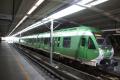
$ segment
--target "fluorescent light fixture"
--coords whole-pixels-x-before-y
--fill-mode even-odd
[[[33,6],[29,11],[27,14],[30,15],[37,7],[38,6]]]
[[[29,15],[42,3],[43,3],[44,0],[38,0],[34,6],[29,10],[27,14]]]
[[[116,33],[120,33],[120,30],[116,30]]]
[[[40,21],[24,29],[17,33],[11,36],[16,36],[17,35],[25,32],[32,29],[42,25],[48,23],[49,21],[42,22]]]
[[[104,32],[111,31],[115,31],[120,30],[120,28],[114,28],[116,29],[111,29],[101,30]]]
[[[85,7],[82,7],[82,6],[92,7],[92,6],[98,5],[98,4],[108,1],[108,0],[95,0],[94,2],[93,0],[83,0],[78,2],[78,3],[76,3],[76,4],[64,9],[52,15],[49,16],[48,19],[58,19],[71,14],[86,9]],[[78,5],[81,5],[81,6],[78,6]],[[77,4],[79,4],[77,5]]]
[[[53,20],[58,19],[63,17],[74,13],[85,9],[87,8],[83,7],[82,6],[91,7],[99,4],[105,2],[109,0],[82,0],[77,3],[62,10],[56,13],[51,15],[46,18],[42,19],[42,20],[37,22],[30,26],[15,34],[12,36],[15,36],[19,34],[27,31],[42,25],[47,23],[51,21],[51,18]],[[81,6],[79,6],[80,4]]]
[[[24,16],[22,19],[17,25],[18,26],[29,16]]]
[[[111,34],[114,35],[119,35],[120,37],[120,34]]]
[[[29,16],[24,16],[16,26],[10,33],[9,36],[21,23]]]
[[[85,5],[88,3],[92,2],[94,0],[84,0],[80,1],[76,4]]]
[[[36,4],[35,5],[35,6],[39,6],[40,4],[44,2],[44,0],[38,0]]]
[[[79,11],[84,9],[86,8],[75,5],[73,5],[69,7],[58,12],[48,17],[48,18],[53,19],[57,19],[71,14]]]
[[[89,7],[93,7],[94,6],[102,3],[107,1],[109,0],[97,0],[89,4],[85,5],[85,6]]]

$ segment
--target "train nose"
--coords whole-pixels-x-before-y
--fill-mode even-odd
[[[111,58],[113,56],[114,52],[112,47],[110,46],[105,45],[101,47],[101,48],[103,52],[104,58]]]

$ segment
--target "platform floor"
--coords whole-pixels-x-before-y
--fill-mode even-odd
[[[33,66],[20,54],[12,47],[9,46],[7,42],[1,42],[0,45],[0,80],[50,80],[46,78],[44,74],[41,74],[43,73],[39,71],[39,72],[33,67],[35,66]]]

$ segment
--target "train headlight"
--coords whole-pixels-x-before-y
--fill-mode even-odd
[[[114,54],[114,49],[112,47],[111,52],[110,60],[113,56]]]
[[[99,49],[99,55],[100,57],[104,57],[104,52],[100,47]]]
[[[99,49],[99,54],[97,63],[99,64],[100,62],[104,57],[104,52],[100,47]]]

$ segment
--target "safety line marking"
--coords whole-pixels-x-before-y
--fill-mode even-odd
[[[19,66],[21,71],[22,71],[24,76],[24,80],[30,80],[28,73],[25,71],[23,64],[22,65],[19,61],[17,57],[16,60],[16,61]]]

